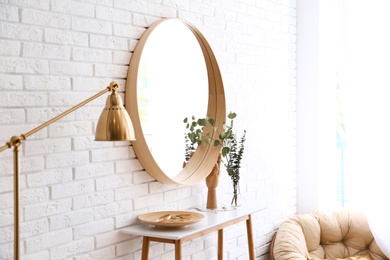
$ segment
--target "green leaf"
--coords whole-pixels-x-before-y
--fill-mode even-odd
[[[198,122],[199,125],[202,126],[206,126],[207,124],[207,120],[203,118],[204,119],[199,119]]]
[[[230,151],[229,147],[223,147],[222,152],[222,156],[225,157],[226,157],[226,156],[229,152]]]
[[[228,114],[228,118],[230,119],[234,119],[237,115],[235,112],[231,112]]]

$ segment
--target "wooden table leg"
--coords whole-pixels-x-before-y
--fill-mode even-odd
[[[218,260],[222,260],[223,258],[223,229],[219,229],[218,232]]]
[[[143,238],[142,253],[142,260],[146,260],[148,259],[149,247],[150,242],[149,237],[144,236]]]
[[[175,260],[181,260],[181,247],[182,245],[181,240],[176,240],[175,243]]]
[[[247,235],[248,242],[249,258],[251,260],[255,260],[255,253],[253,237],[252,228],[252,224],[251,215],[249,215],[247,221],[246,219]]]

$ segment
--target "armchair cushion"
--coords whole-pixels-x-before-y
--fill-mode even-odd
[[[371,232],[364,214],[347,210],[339,210],[332,212],[321,212],[317,211],[310,214],[297,215],[287,220],[282,224],[277,232],[274,243],[273,254],[275,260],[291,260],[298,259],[302,260],[315,259],[326,259],[330,260],[345,259],[365,259],[361,257],[368,256],[375,260],[389,260],[382,252],[377,245]]]

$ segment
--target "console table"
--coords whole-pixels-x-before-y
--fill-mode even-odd
[[[181,260],[181,248],[183,243],[203,236],[213,232],[218,232],[218,259],[223,260],[223,229],[227,227],[246,220],[246,226],[248,243],[249,257],[250,260],[255,260],[255,253],[252,229],[252,214],[266,208],[264,206],[257,204],[248,204],[233,209],[213,211],[209,210],[200,212],[206,217],[201,221],[195,224],[179,228],[157,228],[154,226],[141,223],[134,224],[121,229],[122,232],[127,234],[143,236],[142,255],[142,260],[147,260],[149,252],[149,245],[151,241],[166,243],[170,243],[175,245],[175,260]],[[190,210],[195,211],[195,208]]]

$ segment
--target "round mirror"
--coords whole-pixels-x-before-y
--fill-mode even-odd
[[[207,114],[214,118],[218,127],[222,127],[225,117],[225,99],[222,81],[217,62],[211,49],[204,37],[194,26],[180,19],[162,19],[150,26],[145,32],[139,41],[134,51],[130,64],[126,86],[126,107],[132,119],[137,140],[131,142],[140,162],[148,173],[154,178],[164,183],[194,184],[205,178],[211,171],[217,159],[219,152],[219,148],[204,144],[199,146],[187,165],[183,168],[185,152],[185,125],[182,120],[193,115],[197,118],[205,117]],[[204,131],[214,131],[209,128]]]

